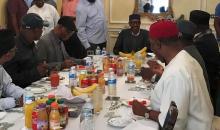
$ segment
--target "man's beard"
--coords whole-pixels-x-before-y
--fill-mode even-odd
[[[97,0],[88,0],[88,2],[93,3]]]

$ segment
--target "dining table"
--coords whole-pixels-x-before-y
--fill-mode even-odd
[[[103,96],[103,107],[101,111],[97,114],[94,114],[94,130],[130,130],[134,129],[139,128],[139,130],[145,129],[150,130],[159,130],[159,126],[158,123],[149,119],[145,119],[144,117],[135,116],[132,111],[132,107],[126,104],[128,101],[134,99],[134,98],[139,99],[145,99],[150,100],[150,94],[152,90],[151,88],[146,86],[153,85],[151,84],[145,84],[141,81],[141,77],[136,75],[135,79],[136,83],[127,83],[125,82],[127,77],[125,75],[123,76],[117,77],[116,89],[117,97],[121,98],[117,101],[106,100],[107,95],[108,97],[108,92],[107,85],[105,86],[106,90],[104,95]],[[23,108],[14,108],[6,112],[5,116],[0,119],[0,125],[5,123],[9,125],[8,130],[26,130],[25,125],[25,117],[23,112]],[[36,82],[35,82],[27,88],[24,90],[29,91],[33,86],[35,87],[38,85],[45,87],[46,92],[40,94],[46,95],[51,94],[51,93],[56,95],[58,93],[59,87],[68,87],[69,83],[68,71],[60,71],[59,73],[60,77],[64,77],[60,81],[59,85],[57,89],[51,89],[51,87],[50,82],[46,81],[45,82],[45,78],[42,79]],[[119,116],[126,117],[131,119],[131,122],[125,126],[121,127],[115,126],[109,123],[109,119],[115,117]],[[66,126],[65,130],[80,130],[80,116],[76,117],[78,118],[73,118],[69,117],[67,126]],[[113,103],[118,103],[118,107],[111,109],[110,108]]]

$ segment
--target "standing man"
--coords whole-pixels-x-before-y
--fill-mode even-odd
[[[80,0],[62,0],[62,13],[61,11],[62,16],[71,16],[75,18],[76,18],[76,11],[77,5],[79,1]]]
[[[47,74],[48,70],[47,64],[43,63],[40,63],[37,58],[36,50],[36,46],[35,45],[34,40],[39,40],[39,37],[40,39],[42,33],[42,29],[44,25],[43,21],[40,16],[36,14],[31,13],[26,15],[22,18],[21,25],[21,32],[15,40],[16,44],[17,52],[15,53],[15,57],[9,62],[7,62],[4,66],[7,72],[9,73],[13,80],[13,83],[20,86],[20,87],[24,88],[34,82],[45,76]]]
[[[215,9],[215,14],[214,25],[216,32],[216,36],[219,43],[220,41],[220,3],[218,3]]]
[[[51,5],[44,2],[44,0],[34,0],[34,5],[30,8],[29,9],[27,13],[33,13],[38,14],[46,23],[47,21],[48,27],[44,27],[43,30],[42,36],[50,32],[56,25],[59,19],[60,18],[58,13],[56,9]]]
[[[107,29],[104,11],[103,4],[102,0],[80,0],[77,6],[76,15],[76,26],[78,30],[78,36],[82,44],[87,50],[91,50],[95,51],[98,45],[101,49],[104,47],[106,47],[107,33]]]
[[[7,28],[13,31],[15,35],[18,35],[20,30],[19,30],[21,25],[20,22],[22,17],[26,14],[28,10],[28,6],[26,2],[23,0],[8,0],[6,7],[7,9],[7,15],[8,19]]]
[[[0,30],[0,110],[3,110],[12,108],[18,106],[23,106],[23,98],[22,96],[24,92],[24,90],[18,86],[12,83],[12,80],[8,73],[5,70],[2,65],[7,62],[11,60],[14,57],[16,50],[13,33],[8,30],[4,29],[2,30]],[[5,98],[2,98],[3,97]]]
[[[129,23],[130,29],[123,29],[120,33],[118,37],[113,50],[114,54],[118,55],[120,53],[118,52],[131,53],[132,51],[136,52],[140,50],[145,47],[147,47],[150,51],[150,45],[148,37],[148,31],[146,30],[140,29],[141,22],[139,14],[131,14],[129,17]]]
[[[139,102],[135,101],[132,106],[134,114],[144,116],[155,121],[159,122],[160,125],[163,126],[166,117],[171,101],[174,101],[176,104],[179,112],[175,126],[173,130],[210,130],[212,125],[213,113],[213,109],[203,74],[203,70],[197,61],[188,53],[184,50],[181,43],[178,38],[179,32],[175,23],[171,21],[166,20],[162,20],[152,24],[150,27],[149,33],[151,48],[156,55],[157,58],[161,61],[167,63],[167,64],[161,77],[151,94],[151,102],[152,110],[148,110],[145,106],[141,105]]]

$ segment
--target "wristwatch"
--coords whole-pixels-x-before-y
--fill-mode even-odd
[[[149,119],[150,116],[148,111],[146,114],[145,112],[145,119]]]
[[[16,107],[20,106],[20,100],[19,99],[15,99],[15,101]]]

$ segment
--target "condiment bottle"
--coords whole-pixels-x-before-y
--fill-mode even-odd
[[[67,122],[68,118],[68,110],[67,106],[64,104],[64,100],[62,99],[58,99],[57,102],[59,105],[60,120],[60,126],[63,128],[65,128],[67,124],[68,120]],[[67,110],[65,109],[67,108]]]
[[[60,123],[60,116],[58,108],[59,108],[58,104],[55,102],[54,101],[51,105],[51,110],[49,118],[50,130],[61,130]]]
[[[32,113],[33,111],[36,106],[36,105],[35,101],[31,100],[26,100],[24,108],[25,114],[25,127],[28,129],[32,128]]]
[[[117,63],[117,71],[116,69],[117,76],[123,76],[123,64],[121,59],[119,59]]]
[[[60,81],[58,73],[55,71],[50,74],[51,87],[52,89],[56,89],[59,84],[59,79]]]

